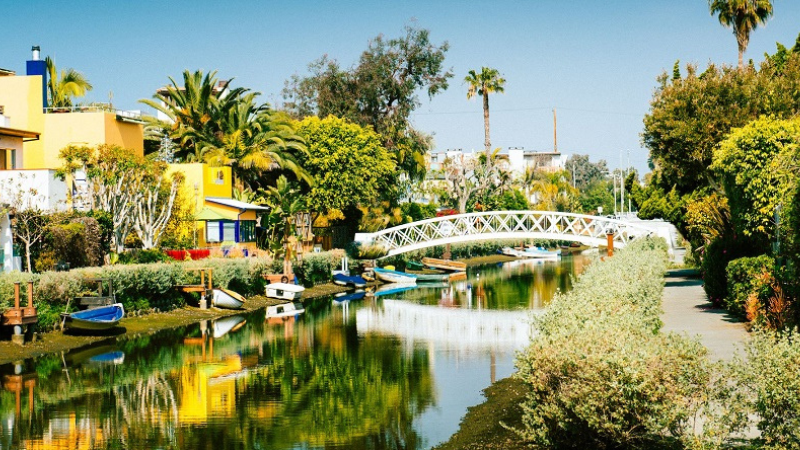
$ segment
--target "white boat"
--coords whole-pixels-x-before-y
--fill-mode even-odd
[[[387,283],[415,284],[417,280],[413,274],[391,270],[379,268],[375,268],[374,271],[377,278]]]
[[[305,288],[301,286],[287,283],[272,283],[266,286],[266,296],[270,298],[290,300],[295,300],[300,299]]]
[[[219,308],[232,309],[241,309],[245,301],[244,297],[237,293],[227,289],[215,288],[213,292],[212,306]]]
[[[535,248],[530,248],[523,251],[508,247],[505,247],[500,250],[503,255],[521,258],[548,259],[556,259],[560,257],[560,251],[551,251]]]
[[[266,314],[266,319],[274,318],[289,317],[298,315],[304,313],[304,308],[301,302],[289,302],[281,304],[267,307]]]
[[[526,248],[524,253],[529,257],[543,259],[558,259],[561,255],[561,250],[549,250],[539,247],[530,247]]]

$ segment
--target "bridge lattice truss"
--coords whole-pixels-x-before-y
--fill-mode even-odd
[[[607,244],[607,234],[613,234],[615,248],[622,248],[632,239],[653,234],[653,230],[616,219],[586,215],[559,212],[537,211],[501,211],[497,212],[481,212],[447,216],[410,223],[373,233],[361,233],[356,236],[356,240],[365,243],[379,244],[386,248],[389,256],[433,246],[470,241],[512,239],[542,239],[575,241],[594,246]]]

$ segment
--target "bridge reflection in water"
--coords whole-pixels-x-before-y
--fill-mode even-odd
[[[444,350],[464,352],[484,351],[488,350],[505,352],[519,350],[529,343],[531,335],[531,317],[538,312],[529,310],[511,311],[453,308],[417,304],[401,300],[384,300],[374,307],[359,309],[356,313],[356,325],[359,336],[370,333],[374,333],[396,336],[406,341],[407,345],[431,343]]]

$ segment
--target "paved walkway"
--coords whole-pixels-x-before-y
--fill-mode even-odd
[[[664,324],[662,331],[684,332],[690,336],[699,336],[701,343],[708,348],[711,360],[727,360],[733,356],[737,348],[741,350],[748,336],[743,323],[722,309],[714,309],[707,297],[702,287],[702,282],[693,271],[669,271],[666,276],[666,285],[663,295],[662,309],[663,308],[662,320]]]

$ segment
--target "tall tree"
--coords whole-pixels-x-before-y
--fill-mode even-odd
[[[231,166],[238,188],[248,187],[254,190],[267,184],[261,178],[265,172],[284,169],[294,174],[295,178],[310,180],[308,176],[296,162],[297,155],[305,150],[305,143],[296,133],[291,120],[286,114],[274,111],[266,104],[257,103],[258,93],[245,88],[229,88],[230,81],[218,81],[215,71],[204,75],[202,71],[184,71],[183,76],[183,86],[170,77],[171,84],[153,98],[140,101],[165,114],[171,123],[152,123],[148,128],[155,131],[152,137],[161,139],[165,136],[177,142],[181,147],[174,153],[177,161],[204,161],[212,164]]]
[[[93,88],[85,76],[71,68],[65,69],[60,72],[57,69],[54,60],[49,57],[45,58],[48,75],[47,91],[48,97],[48,105],[51,107],[68,107],[73,106],[73,98],[82,97]]]
[[[399,38],[387,39],[380,35],[371,41],[356,65],[348,69],[341,68],[338,62],[324,57],[309,65],[310,75],[305,77],[296,75],[286,82],[283,94],[285,100],[284,107],[299,119],[310,116],[326,117],[332,115],[349,120],[361,126],[371,126],[380,136],[383,146],[395,154],[400,169],[413,179],[421,180],[425,173],[424,156],[433,144],[430,137],[413,128],[409,120],[410,115],[420,104],[418,92],[425,92],[431,98],[448,87],[448,81],[454,74],[444,66],[445,54],[449,47],[448,42],[438,45],[431,42],[428,30],[406,26],[406,35]]]
[[[738,67],[741,71],[743,67],[743,55],[746,50],[749,43],[750,33],[757,28],[758,25],[764,24],[773,14],[772,0],[709,0],[709,8],[712,15],[718,15],[719,21],[724,27],[731,27],[736,38],[738,46]]]
[[[65,163],[57,172],[60,177],[73,176],[77,170],[85,171],[86,185],[78,189],[74,201],[81,203],[92,210],[96,209],[108,212],[112,219],[113,227],[112,246],[117,253],[123,251],[125,241],[131,229],[134,206],[140,202],[144,194],[142,190],[135,188],[141,175],[143,162],[130,150],[114,145],[103,144],[95,148],[84,146],[68,146],[61,150],[59,156]]]
[[[313,184],[305,199],[309,211],[325,215],[332,220],[345,218],[345,212],[359,206],[371,206],[383,200],[396,198],[396,164],[390,152],[382,146],[380,137],[373,130],[333,116],[323,119],[309,117],[299,123],[298,132],[307,141],[308,153],[302,156],[301,163],[313,176]]]
[[[483,102],[484,129],[485,135],[485,152],[488,159],[491,151],[489,116],[489,94],[496,93],[503,93],[506,80],[500,76],[499,71],[495,69],[486,67],[482,67],[480,72],[471,69],[463,81],[468,84],[467,99],[471,99],[476,96],[482,96]]]

